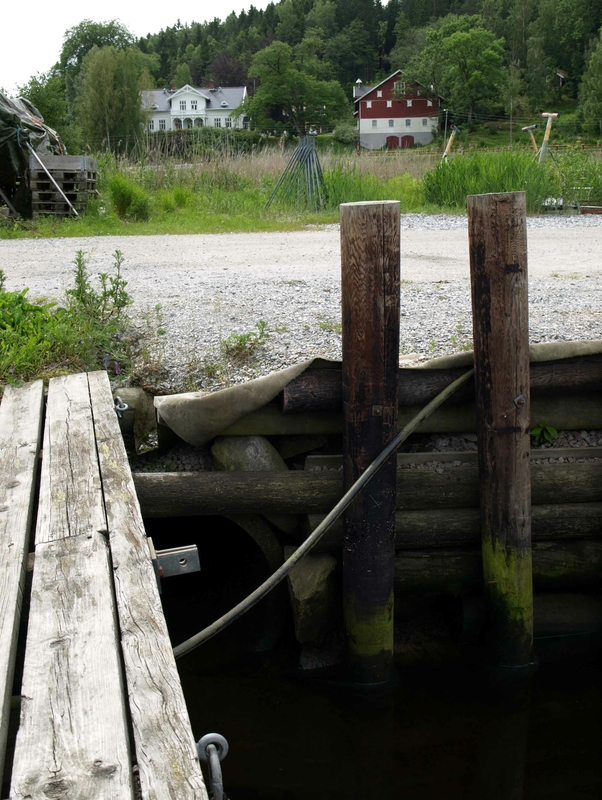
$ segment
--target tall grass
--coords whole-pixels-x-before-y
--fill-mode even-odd
[[[564,196],[566,205],[573,201],[602,205],[602,168],[599,153],[591,154],[575,148],[562,152],[553,152],[543,168],[538,165],[532,153],[523,151],[457,153],[445,164],[426,151],[361,154],[321,151],[320,157],[326,184],[326,207],[319,213],[309,212],[303,204],[280,202],[265,210],[267,200],[290,159],[292,149],[288,146],[257,149],[250,153],[233,153],[209,160],[195,157],[187,164],[165,157],[151,164],[147,161],[134,163],[122,157],[99,155],[99,198],[90,203],[88,214],[76,220],[48,218],[22,224],[0,219],[0,238],[13,238],[35,234],[46,236],[81,236],[105,234],[141,234],[289,230],[309,224],[336,222],[340,203],[395,199],[400,201],[402,212],[435,212],[443,209],[464,210],[468,194],[526,190],[528,212],[539,213],[546,198]]]
[[[559,196],[561,192],[561,179],[555,163],[549,159],[544,165],[539,165],[532,154],[509,151],[505,152],[482,154],[470,154],[454,157],[447,161],[439,163],[435,169],[423,176],[424,200],[440,207],[465,207],[467,195],[495,192],[525,191],[528,212],[539,212],[546,198]]]

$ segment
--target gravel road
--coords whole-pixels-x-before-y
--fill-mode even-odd
[[[0,241],[0,265],[6,276],[6,289],[29,287],[31,297],[62,298],[71,281],[73,257],[78,249],[88,252],[90,273],[110,271],[114,249],[120,249],[125,256],[124,275],[135,302],[131,313],[140,331],[157,329],[156,304],[160,304],[164,336],[154,338],[161,343],[155,357],[166,368],[157,384],[162,391],[194,387],[210,388],[216,382],[203,373],[202,364],[221,362],[220,342],[232,333],[250,332],[261,319],[266,322],[271,336],[252,362],[230,365],[226,379],[241,381],[316,356],[340,358],[340,337],[335,324],[340,321],[340,255],[338,226],[326,226],[297,232],[211,235],[180,235]],[[446,215],[403,215],[402,220],[402,298],[401,339],[403,350],[431,357],[468,348],[471,336],[469,273],[466,218]],[[602,216],[549,217],[528,219],[531,342],[602,338]]]

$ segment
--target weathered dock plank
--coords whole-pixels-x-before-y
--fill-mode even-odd
[[[207,796],[185,703],[163,613],[137,497],[114,407],[109,382],[105,371],[88,374],[101,475],[104,493],[123,655],[137,761],[144,800],[205,800]]]
[[[21,720],[16,743],[10,794],[11,800],[47,800],[52,797],[94,798],[98,800],[133,799],[132,774],[117,632],[111,583],[111,568],[107,540],[99,533],[90,534],[37,544],[22,688]]]
[[[90,404],[88,381],[85,373],[52,379],[49,386],[44,439],[44,454],[42,466],[36,542],[46,542],[70,536],[76,536],[106,530],[106,524]]]
[[[11,784],[10,800],[40,800],[63,796],[115,800],[134,797],[128,727],[108,541],[103,534],[106,525],[86,375],[76,375],[50,380],[32,589],[22,688],[21,720],[16,742]]]
[[[35,483],[42,429],[43,393],[43,381],[37,381],[18,388],[6,386],[0,409],[0,554],[3,573],[3,586],[0,595],[0,687],[2,708],[0,719],[0,777],[3,772],[18,635],[25,578],[25,572],[35,491]]]

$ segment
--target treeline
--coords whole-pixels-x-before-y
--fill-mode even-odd
[[[293,126],[299,131],[309,124],[331,125],[351,119],[352,86],[358,78],[372,84],[398,68],[441,94],[451,114],[471,124],[511,115],[522,119],[560,100],[573,102],[578,109],[577,124],[590,136],[602,138],[602,0],[429,0],[390,0],[386,5],[377,0],[284,0],[260,10],[253,7],[210,22],[174,25],[136,40],[119,22],[99,23],[84,21],[67,32],[58,63],[46,74],[33,77],[21,90],[72,145],[114,148],[140,134],[139,95],[146,89],[175,85],[247,85],[251,99],[246,110],[257,129]],[[310,109],[306,115],[296,113],[302,108]]]

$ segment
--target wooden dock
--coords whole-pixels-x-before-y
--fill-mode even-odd
[[[95,372],[51,379],[46,408],[41,380],[18,389],[7,386],[0,409],[0,544],[6,577],[0,599],[0,685],[2,692],[0,763],[11,800],[46,800],[50,797],[104,800],[139,798],[146,800],[204,800],[208,797],[162,610],[155,573],[106,373]],[[7,739],[12,694],[20,696],[21,711],[12,764]],[[34,563],[28,621],[21,618],[28,560]],[[24,657],[17,646],[20,628],[28,624]],[[38,464],[42,468],[37,490]],[[13,675],[22,675],[20,686]]]

